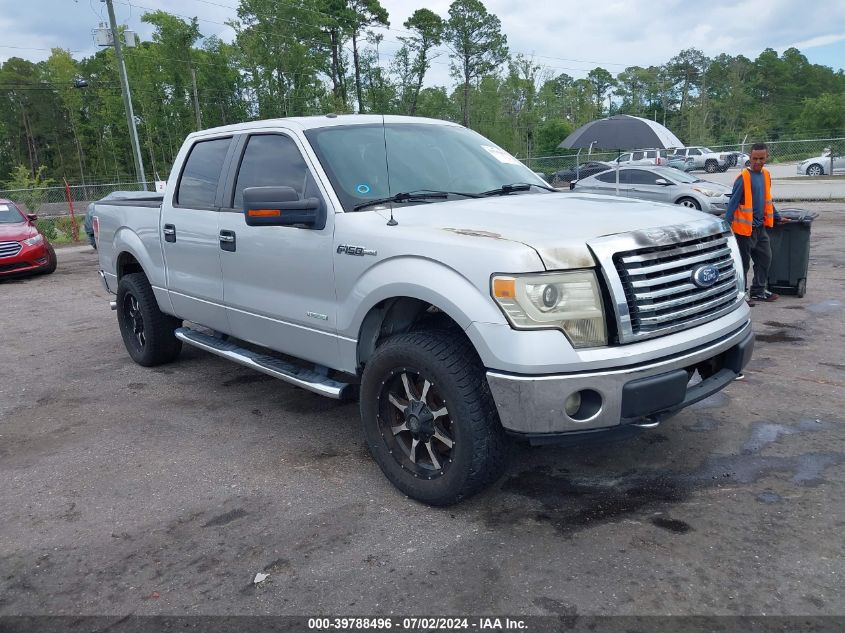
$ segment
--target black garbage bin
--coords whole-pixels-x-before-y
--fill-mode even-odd
[[[790,221],[779,224],[768,230],[771,244],[772,260],[768,277],[768,286],[770,290],[785,294],[794,294],[800,297],[805,296],[809,256],[811,223],[819,214],[801,209],[778,209],[781,216]]]

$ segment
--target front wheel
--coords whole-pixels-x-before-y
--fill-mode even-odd
[[[117,291],[117,313],[119,326],[124,343],[131,358],[137,363],[143,366],[153,366],[169,362],[175,359],[181,351],[182,342],[175,337],[174,330],[182,324],[179,320],[160,311],[152,289],[144,273],[130,273],[121,278]]]
[[[41,272],[44,274],[51,274],[56,270],[57,266],[57,256],[55,251],[52,245],[48,243],[46,247],[47,251],[47,262],[45,266]]]
[[[678,205],[697,210],[701,210],[701,206],[699,202],[692,198],[687,197],[679,199],[676,203]]]
[[[821,165],[817,164],[812,164],[806,168],[806,174],[809,176],[819,176],[824,174],[824,171]]]
[[[365,367],[361,383],[360,404],[364,434],[371,453],[388,479],[403,493],[427,504],[441,506],[455,503],[477,492],[500,476],[505,467],[507,444],[480,359],[468,341],[445,331],[418,331],[394,336],[377,349]]]

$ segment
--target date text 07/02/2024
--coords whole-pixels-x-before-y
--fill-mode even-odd
[[[308,619],[308,630],[320,631],[389,630],[395,628],[401,630],[448,630],[453,629],[462,630],[488,630],[492,631],[509,630],[526,630],[526,624],[524,620],[507,618],[491,617],[467,618],[457,617],[410,617],[394,618],[388,617],[320,617]]]

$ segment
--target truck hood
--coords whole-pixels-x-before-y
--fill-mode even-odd
[[[602,195],[560,193],[556,194],[524,194],[409,206],[395,205],[393,215],[403,228],[435,229],[465,236],[469,239],[507,240],[524,244],[537,251],[547,270],[593,267],[596,263],[587,243],[594,238],[623,233],[673,226],[710,219],[716,233],[720,220],[701,212],[677,206]],[[382,210],[385,216],[390,212]]]

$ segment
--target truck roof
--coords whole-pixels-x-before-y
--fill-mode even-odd
[[[372,114],[330,114],[318,116],[298,117],[267,119],[246,122],[206,129],[190,134],[188,138],[221,132],[243,132],[255,129],[265,128],[269,125],[280,124],[290,128],[297,128],[301,130],[346,125],[359,125],[389,123],[402,123],[431,124],[459,126],[459,124],[447,121],[422,117]]]

